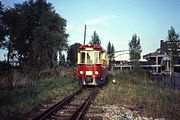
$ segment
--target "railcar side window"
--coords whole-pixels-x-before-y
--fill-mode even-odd
[[[83,52],[81,52],[81,63],[85,63],[85,53]]]

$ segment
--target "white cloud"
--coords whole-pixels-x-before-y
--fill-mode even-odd
[[[110,24],[106,23],[105,20],[100,18],[96,18],[96,19],[87,20],[85,23],[86,24],[89,26],[97,26],[110,27]]]
[[[102,38],[103,40],[103,35],[105,31],[104,32],[105,28],[107,30],[106,28],[111,28],[111,24],[109,23],[111,23],[113,19],[117,18],[117,16],[113,15],[110,16],[106,16],[100,17],[93,19],[85,20],[87,21],[83,22],[71,21],[67,22],[67,33],[70,35],[68,39],[71,45],[72,44],[76,42],[78,42],[83,43],[84,31],[84,27],[85,23],[87,25],[86,38],[86,44],[88,43],[91,38],[92,35],[94,31],[97,31],[98,34],[100,34],[100,39]]]
[[[112,19],[114,19],[118,17],[116,15],[112,15],[110,16],[105,16],[92,19],[86,20],[85,23],[86,25],[91,26],[101,27],[110,28],[111,26],[112,25],[108,22]]]
[[[67,28],[66,26],[67,32],[70,36],[69,35],[68,40],[70,45],[75,43],[78,42],[79,43],[83,43],[84,28],[83,24],[76,22],[67,22]]]
[[[67,31],[70,32],[76,32],[81,33],[83,30],[83,25],[75,24],[77,23],[72,23],[68,22],[67,27]]]

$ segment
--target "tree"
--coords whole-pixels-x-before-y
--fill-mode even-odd
[[[3,40],[4,34],[3,36],[4,30],[4,26],[2,22],[2,18],[4,10],[3,6],[0,0],[0,44]],[[0,46],[1,48],[1,43]]]
[[[65,55],[60,52],[59,53],[59,65],[61,66],[65,65]]]
[[[61,60],[61,62],[62,60],[64,64],[66,60],[65,59],[65,55],[63,53]]]
[[[111,46],[111,55],[112,53],[111,58],[114,59],[115,52],[114,54],[115,50],[113,43]]]
[[[76,43],[72,45],[71,45],[68,50],[67,59],[69,62],[70,60],[71,65],[74,66],[77,64],[77,54],[79,46],[81,46],[81,44],[80,43]]]
[[[110,43],[110,42],[109,40],[107,47],[107,52],[109,59],[109,65],[111,70],[114,59],[114,54],[115,52],[114,45]]]
[[[174,27],[172,25],[169,31],[168,29],[168,38],[166,38],[170,41],[175,41],[179,40],[179,34],[177,33],[176,32]]]
[[[9,30],[7,25],[6,22],[5,15],[6,17],[8,13],[9,14],[7,11],[7,7],[6,9],[0,0],[0,48],[2,49],[6,49],[7,51],[7,56],[6,54],[7,58],[7,59],[8,64],[11,56],[11,59],[14,54],[12,51],[13,51],[12,46],[12,42],[9,40],[10,36],[9,37],[10,30]]]
[[[3,43],[5,39],[6,32],[5,28],[5,24],[3,22],[3,18],[5,10],[5,8],[1,1],[0,2],[0,48],[2,48],[4,43]]]
[[[91,35],[91,41],[89,42],[90,44],[99,45],[101,44],[101,41],[97,33],[96,32],[95,30],[92,37]]]
[[[176,43],[179,39],[179,34],[177,34],[174,27],[172,25],[169,31],[168,29],[168,35],[167,40],[170,41],[170,46],[171,50],[168,54],[170,55],[171,59],[170,65],[171,63],[170,68],[170,73],[172,74],[174,71],[174,63],[175,65],[178,58],[178,53],[177,49],[178,47]]]
[[[4,47],[8,48],[9,45],[11,47],[9,56],[13,57],[15,56],[18,60],[20,64],[24,68],[28,68],[27,71],[33,71],[38,73],[40,71],[48,67],[53,67],[57,60],[56,58],[57,54],[58,51],[62,51],[63,49],[67,47],[67,40],[68,34],[66,34],[66,20],[56,13],[53,8],[51,4],[46,2],[46,0],[28,0],[30,1],[26,1],[21,4],[15,4],[15,6],[16,7],[7,9],[4,14],[3,19],[4,24],[6,24],[8,32],[6,43],[9,43]]]
[[[141,55],[142,49],[140,43],[140,38],[136,36],[138,35],[135,34],[131,36],[133,37],[132,38],[130,42],[129,43],[129,48],[130,54],[129,52],[130,56],[130,59],[133,65],[137,65],[139,61],[140,57],[141,59]]]
[[[109,40],[107,47],[107,54],[110,54],[111,52],[111,44]]]
[[[114,45],[109,42],[108,41],[107,52],[108,55],[110,60],[113,60],[114,58],[114,51],[115,53]]]

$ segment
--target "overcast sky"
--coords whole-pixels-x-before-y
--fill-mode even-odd
[[[88,43],[91,38],[91,36],[95,30],[98,34],[101,40],[102,45],[106,50],[108,41],[114,44],[115,50],[128,50],[128,44],[131,39],[133,34],[136,33],[140,37],[142,49],[143,49],[142,55],[151,52],[155,51],[159,47],[161,39],[166,39],[168,31],[172,25],[178,34],[180,31],[180,13],[179,15],[180,7],[180,0],[46,0],[51,3],[56,11],[60,15],[67,20],[67,33],[69,33],[69,38],[68,38],[70,46],[76,42],[83,43],[83,37],[84,25],[87,24],[87,34],[86,43]],[[20,3],[25,0],[2,0],[6,6],[13,6],[14,3]],[[4,57],[3,56],[2,52],[0,52],[0,58]]]

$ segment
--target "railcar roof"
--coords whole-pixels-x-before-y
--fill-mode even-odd
[[[101,45],[93,45],[87,44],[89,45],[81,45],[78,50],[86,50],[86,48],[93,48],[93,50],[96,50],[105,51]]]

